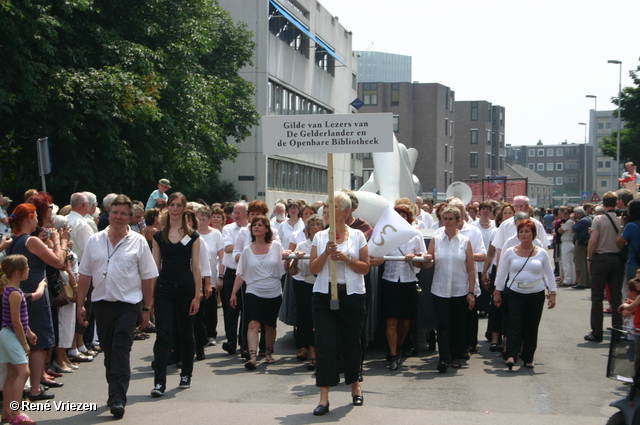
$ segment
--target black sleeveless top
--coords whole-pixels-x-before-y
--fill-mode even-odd
[[[191,261],[192,245],[200,236],[197,231],[194,231],[185,244],[186,238],[176,243],[167,243],[163,240],[161,231],[157,231],[153,237],[161,249],[161,268],[157,283],[160,284],[164,283],[184,285],[194,285],[194,281],[191,266]],[[194,260],[199,262],[199,259]]]

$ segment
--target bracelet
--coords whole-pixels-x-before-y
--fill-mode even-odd
[[[223,279],[224,277],[224,275],[220,275],[219,273],[218,278],[219,279]]]
[[[142,311],[146,312],[150,312],[151,309],[149,308],[144,307],[143,306]]]
[[[352,259],[351,255],[348,255],[348,261],[344,264],[348,265],[352,260]]]
[[[550,291],[549,290],[548,295],[556,295],[556,291]]]
[[[468,295],[474,295],[475,296],[474,292],[468,292],[467,296]]]
[[[61,245],[61,243],[59,242],[56,243],[55,242],[53,246],[55,247],[57,245]]]

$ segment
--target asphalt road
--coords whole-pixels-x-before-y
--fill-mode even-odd
[[[467,424],[603,424],[617,410],[608,406],[610,402],[625,395],[627,386],[605,377],[609,336],[601,344],[584,342],[583,337],[589,330],[590,291],[558,289],[557,308],[543,312],[535,369],[531,370],[517,365],[511,373],[505,370],[501,357],[489,351],[487,341],[480,337],[480,351],[458,370],[450,370],[443,376],[436,371],[437,354],[423,350],[419,356],[406,359],[398,372],[389,371],[384,360],[386,348],[379,345],[368,349],[363,383],[364,407],[353,407],[348,386],[341,385],[330,392],[331,412],[323,417],[316,417],[311,414],[318,401],[318,392],[311,372],[307,371],[304,363],[297,361],[292,329],[280,323],[275,348],[276,364],[270,365],[260,364],[256,371],[245,371],[239,356],[230,356],[221,349],[221,337],[217,346],[206,348],[206,360],[195,363],[192,387],[184,390],[178,389],[179,374],[174,366],[169,367],[168,387],[165,396],[154,400],[149,394],[154,384],[150,366],[154,336],[146,341],[136,341],[132,353],[133,374],[125,416],[119,423],[169,424],[182,423],[251,423],[303,424],[327,422],[385,424],[404,423]],[[41,424],[90,424],[114,421],[106,406],[107,391],[102,357],[98,356],[94,362],[81,365],[79,370],[60,379],[66,385],[54,391],[56,402],[95,403],[96,409],[87,411],[57,411],[52,402],[50,411],[30,412],[31,417]],[[486,320],[480,319],[480,333],[484,334]],[[606,326],[610,325],[610,316],[605,316]],[[223,331],[220,321],[218,331]]]

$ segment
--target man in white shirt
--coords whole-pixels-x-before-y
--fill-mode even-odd
[[[230,354],[235,354],[238,344],[238,325],[240,314],[242,310],[242,297],[239,297],[235,308],[231,308],[229,303],[235,280],[237,264],[233,254],[235,243],[240,229],[247,226],[248,210],[248,203],[241,201],[234,205],[233,214],[234,222],[223,227],[222,234],[224,249],[224,255],[222,263],[225,267],[225,271],[222,285],[217,287],[220,293],[223,309],[223,314],[225,325],[225,332],[227,340],[221,347]]]
[[[73,241],[73,251],[78,257],[79,264],[81,264],[85,247],[88,240],[94,233],[84,217],[89,213],[89,203],[86,195],[81,192],[73,194],[70,199],[71,211],[67,217],[68,219],[68,225],[72,228],[71,239],[69,240]]]
[[[492,244],[496,249],[497,262],[498,264],[503,246],[507,239],[517,233],[517,229],[513,217],[503,221],[497,229]],[[525,212],[531,216],[531,213],[529,203],[529,198],[526,196],[516,196],[514,199],[514,209],[516,213],[521,211]],[[532,220],[536,227],[538,240],[542,246],[548,246],[548,240],[546,240],[546,231],[543,224],[538,220]]]
[[[418,196],[417,195],[415,203],[419,210],[419,214],[416,217],[417,220],[423,223],[425,228],[430,228],[433,224],[433,219],[431,215],[422,208],[424,204],[422,197]]]
[[[128,225],[132,209],[132,201],[124,195],[118,195],[111,205],[108,228],[90,237],[87,242],[83,260],[79,269],[80,277],[78,283],[77,320],[80,324],[87,326],[87,313],[84,307],[84,301],[92,280],[94,288],[91,297],[95,314],[98,334],[105,358],[106,376],[109,389],[108,405],[112,414],[117,418],[123,417],[127,399],[126,395],[131,375],[130,360],[130,353],[134,338],[134,330],[140,313],[141,329],[149,325],[149,311],[153,304],[153,282],[159,273],[145,238],[141,235],[131,230]],[[141,312],[139,305],[143,302]]]
[[[89,225],[91,229],[94,234],[98,232],[98,228],[95,219],[94,215],[97,209],[98,203],[96,195],[91,192],[86,192],[86,191],[82,193],[87,197],[88,205],[87,211],[87,215],[85,215],[85,219]]]

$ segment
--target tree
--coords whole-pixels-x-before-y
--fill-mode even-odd
[[[628,161],[632,161],[636,164],[640,164],[640,77],[638,73],[640,72],[640,65],[634,70],[630,70],[630,75],[633,81],[633,86],[626,87],[622,90],[621,117],[625,122],[624,128],[620,134],[620,160],[623,164]],[[609,137],[605,137],[600,144],[600,146],[604,155],[616,158],[617,154],[617,131],[613,131]],[[613,97],[612,102],[618,105],[618,97]],[[618,117],[618,111],[614,111],[614,116]]]
[[[238,76],[238,70],[250,62],[254,47],[250,35],[242,25],[234,24],[229,15],[212,0],[0,0],[0,59],[4,68],[0,76],[0,143],[1,179],[5,192],[20,192],[38,185],[35,140],[46,135],[50,138],[53,168],[47,184],[53,193],[65,196],[76,190],[90,190],[97,193],[122,192],[140,198],[146,197],[161,177],[169,178],[177,190],[205,197],[215,193],[220,183],[217,177],[222,160],[236,157],[238,149],[226,139],[242,140],[259,118],[252,101],[254,86]]]

